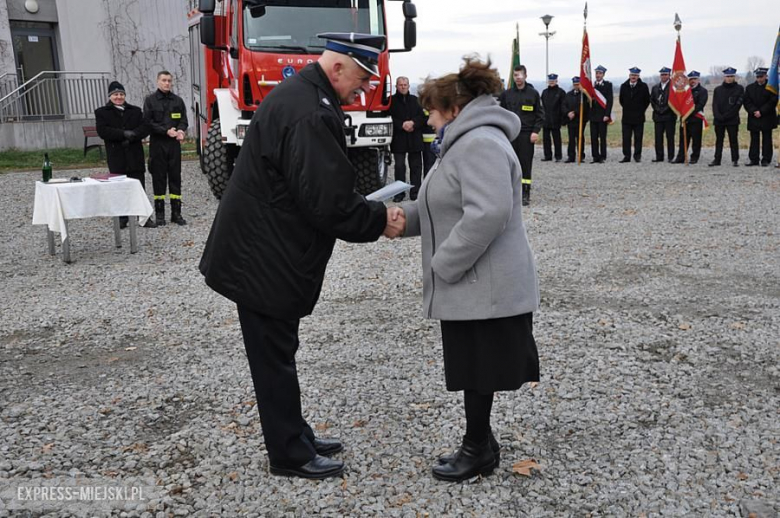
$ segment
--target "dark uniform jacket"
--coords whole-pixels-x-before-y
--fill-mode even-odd
[[[623,109],[622,120],[621,122],[627,124],[643,124],[646,119],[646,111],[650,103],[650,92],[647,84],[639,78],[632,89],[629,79],[620,85],[619,101]]]
[[[106,149],[108,166],[111,173],[120,174],[139,172],[145,172],[144,151],[141,141],[149,134],[148,126],[144,122],[141,108],[125,103],[124,110],[118,109],[110,102],[95,110],[96,128],[98,135],[104,140]],[[130,131],[134,133],[129,139],[125,137],[124,131]]]
[[[671,80],[669,80],[663,89],[660,82],[652,87],[650,100],[653,111],[652,116],[652,120],[655,122],[667,122],[676,120],[677,116],[669,104],[669,95],[671,88],[673,88]]]
[[[567,124],[574,124],[579,125],[581,98],[585,95],[580,92],[573,89],[567,93],[564,100],[564,117]],[[587,99],[585,97],[583,119],[583,123],[587,124],[589,120],[590,106]],[[572,120],[568,118],[568,113],[572,111],[576,114]]]
[[[758,83],[754,82],[746,87],[744,99],[744,107],[748,114],[747,128],[749,131],[770,130],[777,127],[777,119],[776,112],[778,100],[778,96],[767,89]],[[753,113],[758,110],[761,114],[761,118],[756,118]]]
[[[598,101],[594,98],[591,102],[590,118],[591,122],[604,122],[603,119],[605,116],[611,118],[614,99],[612,82],[604,80],[600,85],[594,82],[594,88],[603,94],[606,100],[606,108],[602,108]]]
[[[524,88],[521,90],[514,84],[508,89],[501,93],[499,100],[500,106],[516,114],[520,118],[521,124],[521,133],[539,133],[542,127],[544,120],[544,109],[541,103],[540,95],[530,83],[526,83]]]
[[[409,94],[404,95],[397,93],[392,96],[391,104],[389,112],[392,118],[393,124],[393,135],[391,143],[391,151],[394,153],[417,153],[423,151],[423,131],[427,123],[427,118],[416,96]],[[408,120],[414,121],[414,132],[408,132],[403,129],[403,123]]]
[[[319,65],[314,62],[273,89],[254,114],[231,178],[218,208],[200,265],[200,270],[211,288],[240,305],[273,318],[284,319],[300,318],[311,313],[319,297],[327,265],[337,238],[353,242],[376,241],[386,226],[386,209],[383,203],[366,201],[364,197],[354,192],[356,173],[347,156],[343,114],[336,93]]]
[[[541,95],[541,99],[544,110],[544,120],[543,127],[549,129],[559,129],[564,121],[565,115],[563,109],[563,105],[566,94],[563,89],[556,85],[556,86],[546,88]],[[568,117],[565,118],[568,122]]]
[[[167,132],[171,127],[177,130],[186,131],[188,127],[188,122],[186,106],[181,98],[171,92],[165,93],[159,90],[146,97],[143,110],[145,120],[149,126],[152,141],[160,139],[171,139],[167,136]]]
[[[693,123],[702,124],[703,122],[700,118],[696,117],[696,113],[703,111],[708,101],[708,90],[699,83],[695,88],[691,88],[691,91],[694,102],[694,111],[686,120],[686,124]]]
[[[713,98],[713,121],[715,125],[729,126],[734,125],[740,125],[740,120],[739,113],[743,103],[745,94],[744,87],[735,82],[730,84],[724,82],[723,84],[715,88]]]

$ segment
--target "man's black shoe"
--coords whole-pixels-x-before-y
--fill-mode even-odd
[[[317,454],[315,458],[302,466],[295,468],[286,468],[270,466],[270,473],[279,476],[283,476],[298,477],[308,479],[321,479],[338,476],[343,473],[345,466],[342,461],[330,459]]]
[[[328,456],[343,451],[343,444],[339,440],[335,439],[329,439],[315,438],[312,442],[317,454],[323,456]]]
[[[571,159],[569,158],[565,160],[564,163],[574,163],[575,161],[575,159]]]
[[[186,220],[182,217],[180,213],[172,213],[171,218],[171,223],[174,223],[183,226],[187,224]]]
[[[143,226],[145,228],[156,228],[157,226],[151,217],[149,218],[148,218],[146,222]]]
[[[620,163],[628,163],[630,162],[630,158],[627,158],[625,157],[618,162]]]
[[[598,159],[594,158],[595,159],[592,159],[590,163],[593,164],[601,163],[602,162]]]
[[[710,167],[720,166],[721,164],[722,163],[718,160],[713,160],[707,165]]]
[[[562,159],[560,158],[555,158],[555,162],[558,163],[556,162],[561,162]]]
[[[733,167],[739,167],[739,161],[733,161]]]
[[[682,158],[677,158],[672,161],[671,162],[671,163],[678,164],[684,164],[685,162],[686,161]]]
[[[636,163],[641,163],[641,157],[635,157],[635,159],[634,159]]]
[[[656,163],[660,162],[664,162],[664,158],[663,157],[659,158],[657,157],[653,159],[652,158],[651,162]]]
[[[761,165],[763,167],[767,167],[769,166],[769,162],[763,162],[762,160]]]
[[[690,159],[688,163],[690,164],[688,165],[693,165],[698,163],[698,159]]]
[[[759,162],[749,162],[744,165],[748,167],[759,166]]]
[[[541,161],[543,162],[552,161],[552,158],[542,158]]]

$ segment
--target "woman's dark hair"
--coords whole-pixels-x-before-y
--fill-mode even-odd
[[[458,73],[451,73],[438,78],[427,78],[418,90],[419,98],[422,106],[429,110],[434,109],[441,111],[447,111],[456,108],[461,109],[477,97],[484,95],[493,95],[502,92],[502,82],[498,73],[491,65],[490,58],[485,62],[481,61],[478,56],[465,56],[463,65]]]

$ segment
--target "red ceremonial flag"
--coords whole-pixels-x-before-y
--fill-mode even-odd
[[[587,31],[585,28],[583,39],[580,74],[580,83],[583,93],[588,97],[591,102],[595,99],[602,107],[606,109],[607,103],[605,98],[602,93],[595,89],[592,78],[589,41]]]
[[[686,74],[686,70],[681,47],[680,37],[678,35],[671,79],[671,89],[669,93],[669,104],[673,111],[684,121],[694,112],[695,104]]]

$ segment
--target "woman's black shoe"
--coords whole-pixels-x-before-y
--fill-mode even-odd
[[[489,433],[488,439],[495,458],[496,463],[495,467],[498,467],[500,460],[500,446],[493,434],[491,430]],[[438,462],[440,464],[445,464],[453,461],[456,457],[460,450],[459,448],[456,452],[439,457]]]
[[[472,478],[481,475],[488,475],[496,468],[496,460],[488,438],[481,444],[477,444],[464,437],[462,446],[452,461],[445,464],[437,464],[432,469],[433,476],[437,479],[447,481],[458,482]]]
[[[317,455],[310,461],[302,466],[295,468],[288,468],[278,467],[271,465],[270,470],[271,474],[275,475],[297,477],[309,479],[321,479],[338,476],[344,471],[345,467],[344,462],[327,458],[320,455]]]

